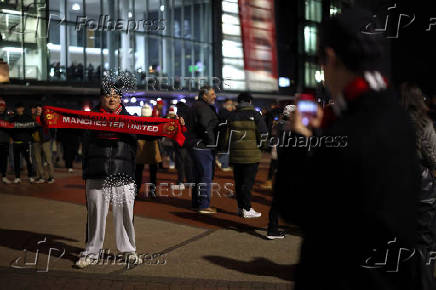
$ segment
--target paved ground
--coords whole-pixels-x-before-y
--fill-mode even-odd
[[[31,185],[25,181],[20,185],[0,185],[0,289],[60,289],[64,288],[85,289],[93,287],[119,289],[249,289],[257,288],[276,289],[291,289],[294,269],[297,259],[300,239],[296,230],[291,227],[284,227],[291,233],[283,240],[270,241],[265,239],[268,211],[271,200],[270,193],[259,188],[266,175],[266,163],[260,168],[253,196],[253,207],[264,215],[259,219],[243,220],[235,214],[236,200],[229,195],[232,185],[224,189],[224,183],[232,183],[232,173],[217,171],[215,180],[222,188],[212,197],[212,205],[218,208],[219,214],[212,216],[201,216],[191,210],[189,190],[171,192],[164,184],[159,198],[135,202],[135,221],[137,252],[148,256],[147,263],[127,270],[125,266],[101,260],[99,265],[91,266],[83,270],[75,269],[71,266],[84,245],[86,216],[84,184],[80,177],[80,170],[68,175],[61,169],[56,169],[56,184]],[[104,248],[116,253],[111,214],[109,214]],[[158,180],[161,184],[175,182],[175,172],[160,170]],[[38,254],[37,263],[29,263]],[[148,179],[147,172],[144,177]]]

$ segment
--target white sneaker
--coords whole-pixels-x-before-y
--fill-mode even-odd
[[[3,183],[7,184],[11,184],[13,182],[6,177],[3,177],[2,180]]]
[[[13,182],[14,184],[18,184],[21,183],[21,179],[19,178],[15,178]]]
[[[29,179],[30,184],[31,183],[35,183],[35,178],[31,177]]]
[[[256,212],[253,208],[249,208],[251,209],[248,211],[244,209],[242,210],[243,212],[243,218],[257,218],[261,216],[261,213],[260,212]]]
[[[80,259],[76,261],[75,266],[80,269],[86,268],[86,267],[95,263],[97,259],[93,259],[93,258],[86,256],[82,256],[79,258]]]
[[[227,168],[222,168],[220,169],[224,172],[228,172],[233,170],[232,169],[231,167],[225,167]]]
[[[69,168],[68,171],[68,173],[73,173],[73,168]]]
[[[43,183],[46,181],[44,179],[40,178],[38,178],[38,180],[37,178],[35,182],[34,180],[34,183],[39,184]]]
[[[176,190],[184,190],[185,188],[184,184],[182,183],[180,184],[173,184],[171,185],[171,189]]]

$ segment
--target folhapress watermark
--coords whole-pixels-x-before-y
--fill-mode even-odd
[[[117,31],[128,33],[136,31],[143,32],[155,32],[162,31],[166,29],[166,19],[137,19],[132,16],[127,19],[117,18],[116,20],[109,15],[100,15],[98,19],[93,18],[86,16],[77,16],[75,26],[75,31],[80,31],[83,29],[90,31],[108,32]]]

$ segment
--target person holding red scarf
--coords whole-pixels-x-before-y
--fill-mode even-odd
[[[319,50],[325,77],[325,84],[335,101],[331,111],[323,113],[320,108],[318,115],[311,120],[308,126],[303,125],[301,114],[297,109],[294,125],[294,132],[319,141],[317,147],[308,152],[304,164],[298,164],[300,170],[294,172],[291,180],[276,180],[276,187],[280,188],[279,204],[283,218],[299,226],[303,237],[300,258],[295,275],[295,290],[313,290],[336,289],[370,290],[422,289],[416,286],[414,261],[417,227],[416,207],[420,184],[419,172],[415,141],[415,132],[407,114],[398,103],[386,80],[377,69],[382,59],[382,41],[377,32],[369,33],[362,29],[374,21],[370,12],[353,8],[329,19],[322,27]],[[336,146],[334,141],[337,136],[346,137],[346,144]],[[293,194],[285,194],[291,190]]]
[[[135,238],[135,232],[133,224],[133,209],[136,189],[134,181],[135,175],[135,160],[137,141],[136,135],[105,131],[88,130],[84,135],[83,154],[83,178],[86,182],[86,196],[88,212],[86,234],[86,246],[75,266],[82,269],[97,261],[104,242],[106,219],[109,207],[109,199],[113,204],[112,209],[114,220],[116,243],[119,252],[135,264],[141,262],[136,253]],[[92,111],[115,115],[130,115],[121,103],[121,97],[123,84],[120,78],[118,81],[104,80],[100,95],[100,104]]]

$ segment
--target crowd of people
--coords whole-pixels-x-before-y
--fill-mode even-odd
[[[42,113],[42,104],[35,104],[26,109],[25,103],[19,102],[14,105],[14,111],[7,111],[6,102],[0,98],[0,120],[10,122],[16,124],[16,128],[0,128],[0,165],[1,181],[4,185],[13,183],[18,184],[22,182],[21,176],[22,170],[26,169],[29,182],[33,184],[48,183],[54,183],[55,179],[54,170],[56,166],[60,166],[60,160],[63,159],[68,172],[73,173],[73,162],[79,155],[80,136],[81,132],[73,129],[49,129],[41,126],[36,120]],[[7,176],[9,169],[13,169],[15,178],[11,180]],[[21,165],[25,162],[25,167]],[[62,157],[59,153],[63,152]]]
[[[319,58],[325,73],[325,84],[333,100],[323,108],[319,105],[308,119],[297,102],[283,108],[275,103],[263,114],[254,109],[253,98],[248,92],[240,92],[235,103],[227,99],[218,113],[215,106],[216,94],[212,87],[206,85],[200,89],[197,100],[190,106],[180,101],[166,116],[178,119],[184,128],[185,141],[182,147],[160,137],[91,130],[83,131],[83,177],[86,183],[87,231],[85,248],[75,265],[80,268],[88,267],[97,258],[104,241],[106,216],[109,206],[104,197],[108,178],[122,173],[129,181],[111,184],[109,192],[124,196],[122,204],[113,207],[117,249],[141,263],[136,251],[133,217],[134,199],[142,199],[143,169],[148,163],[151,184],[158,184],[157,173],[165,155],[172,155],[177,171],[177,180],[172,187],[183,190],[185,182],[192,183],[192,210],[205,215],[217,214],[210,201],[216,163],[225,171],[233,171],[236,196],[235,211],[241,218],[257,218],[263,215],[251,206],[251,193],[263,151],[269,152],[271,159],[268,177],[262,187],[273,190],[267,237],[273,239],[285,237],[278,227],[279,217],[300,228],[303,239],[300,259],[296,272],[295,289],[434,289],[434,252],[436,248],[436,190],[433,171],[436,167],[436,134],[419,86],[407,83],[396,91],[376,69],[382,55],[381,43],[374,35],[361,33],[361,28],[373,18],[369,12],[353,9],[334,17],[324,24],[319,43]],[[41,106],[34,106],[31,116],[25,116],[23,104],[16,105],[14,116],[10,119],[5,115],[5,103],[0,101],[0,118],[22,124],[20,129],[0,130],[1,167],[4,182],[8,183],[5,170],[10,141],[14,154],[15,183],[20,182],[20,158],[25,158],[30,181],[54,181],[49,130],[34,125],[35,116],[41,115]],[[118,83],[114,82],[101,87],[100,102],[92,111],[115,115],[129,115],[121,101],[122,91]],[[162,101],[153,108],[146,104],[142,109],[141,116],[161,116]],[[70,145],[77,152],[77,147],[70,139],[64,147],[64,156]],[[409,256],[402,256],[406,248]],[[151,196],[157,196],[152,189]]]

